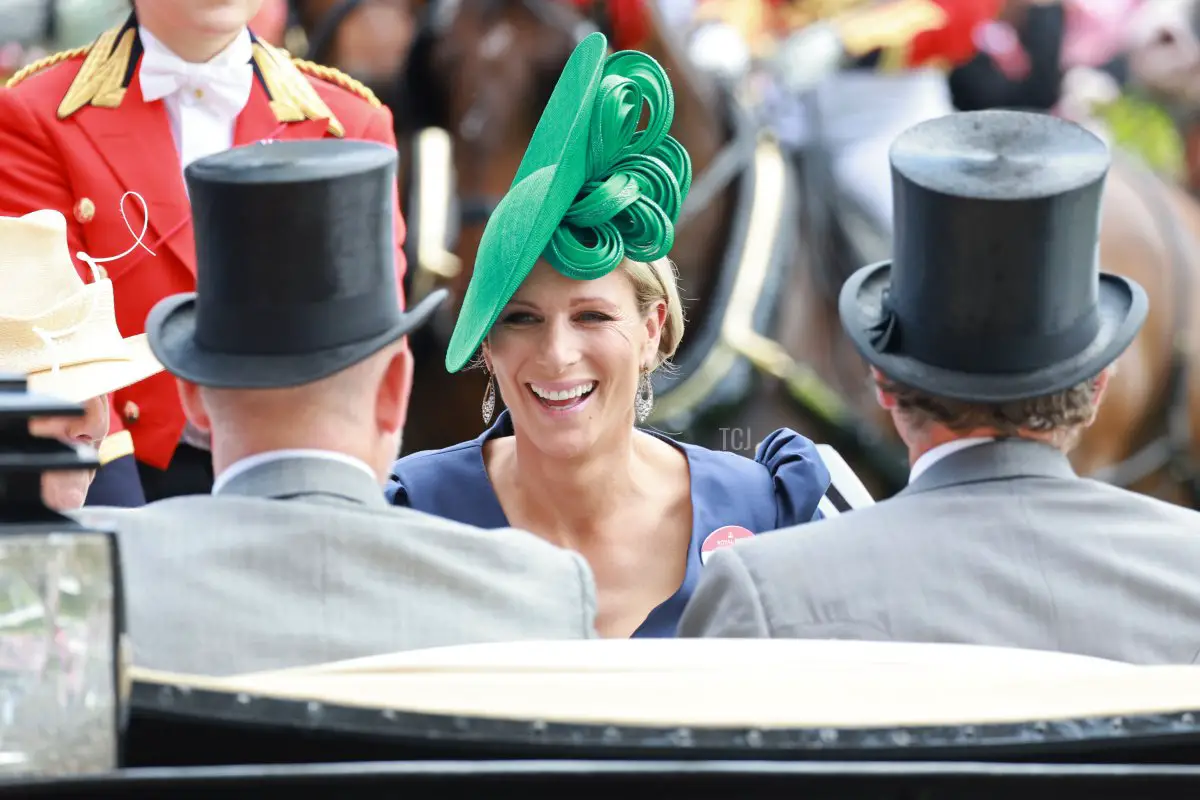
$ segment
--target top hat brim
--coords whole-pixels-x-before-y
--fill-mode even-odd
[[[199,346],[195,340],[196,324],[196,293],[187,293],[165,299],[154,307],[147,319],[146,329],[154,355],[172,375],[196,385],[210,388],[253,389],[288,388],[314,382],[357,364],[425,324],[447,296],[446,290],[439,290],[424,298],[415,308],[401,314],[396,325],[365,340],[312,352],[289,354],[235,354],[210,351]]]
[[[1149,304],[1145,291],[1138,284],[1123,277],[1107,273],[1100,273],[1098,300],[1099,329],[1092,341],[1074,355],[1042,368],[1026,372],[970,372],[954,370],[925,363],[904,352],[901,333],[901,345],[896,351],[880,352],[873,344],[872,328],[880,322],[883,296],[890,285],[892,261],[862,267],[846,281],[840,293],[839,312],[844,329],[863,358],[890,379],[906,386],[941,397],[969,402],[999,403],[1045,396],[1074,386],[1099,374],[1125,351],[1137,335],[1148,313]]]
[[[30,389],[41,394],[51,395],[75,403],[81,403],[97,397],[104,396],[142,381],[162,371],[163,366],[153,355],[144,333],[124,340],[122,349],[109,358],[61,366],[57,371],[48,369],[29,373],[27,380]]]

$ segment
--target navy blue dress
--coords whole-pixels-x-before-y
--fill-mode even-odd
[[[694,591],[702,569],[701,546],[717,530],[733,525],[757,534],[822,518],[817,506],[829,485],[830,476],[812,442],[789,429],[778,429],[759,445],[754,459],[679,442],[652,431],[646,431],[684,452],[690,469],[693,526],[684,580],[676,593],[653,610],[635,632],[634,637],[673,637],[684,607]],[[441,450],[413,453],[394,463],[386,492],[390,503],[487,529],[510,527],[486,471],[481,447],[488,439],[513,435],[511,419],[506,410],[480,437]]]

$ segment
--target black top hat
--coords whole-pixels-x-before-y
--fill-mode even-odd
[[[841,289],[839,308],[843,326],[864,358],[892,380],[939,396],[975,402],[1002,402],[1052,394],[1098,374],[1125,350],[1139,331],[1149,308],[1144,290],[1131,279],[1100,273],[1097,261],[1101,195],[1110,160],[1106,144],[1082,127],[1047,115],[1005,111],[957,113],[917,125],[898,136],[891,149],[895,221],[893,260],[858,269]]]
[[[192,206],[197,258],[197,292],[172,296],[157,303],[147,319],[146,329],[153,352],[169,372],[198,385],[229,388],[278,388],[310,383],[358,363],[423,324],[445,297],[445,292],[433,293],[407,314],[399,306],[394,225],[395,150],[379,143],[330,139],[250,144],[195,161],[185,171]]]

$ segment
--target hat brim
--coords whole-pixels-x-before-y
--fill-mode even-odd
[[[448,295],[446,290],[438,290],[425,298],[413,309],[402,314],[397,325],[366,340],[315,352],[298,354],[232,354],[207,351],[195,343],[196,317],[196,293],[189,293],[167,298],[154,307],[147,319],[146,330],[153,353],[171,375],[197,385],[212,388],[247,389],[286,388],[310,383],[332,375],[364,360],[425,324]]]
[[[446,369],[456,373],[470,362],[501,312],[544,253],[554,233],[584,183],[585,172],[582,151],[587,145],[590,123],[607,56],[607,39],[595,32],[584,39],[573,52],[540,119],[508,193],[489,217],[478,249],[473,273],[446,354]]]
[[[504,253],[502,244],[490,246],[486,230],[476,262],[475,273],[468,285],[446,354],[446,367],[449,372],[457,372],[467,365],[481,345],[504,308],[532,271],[549,241],[552,232],[535,240],[529,239],[517,252]],[[569,206],[574,193],[569,200],[555,196],[547,181],[542,181],[535,175],[509,192],[497,207],[489,223],[503,226],[506,218],[511,219],[534,208],[549,212],[548,217],[559,219]]]
[[[42,370],[27,375],[27,383],[31,390],[78,403],[114,392],[140,382],[162,371],[164,367],[153,354],[146,335],[141,334],[123,340],[123,347],[112,358],[63,366],[56,371]]]
[[[1093,340],[1076,355],[1039,370],[1021,373],[971,373],[952,370],[924,363],[902,352],[880,352],[872,345],[870,329],[880,320],[882,298],[890,283],[892,262],[886,261],[859,269],[845,283],[840,294],[839,311],[844,328],[862,357],[890,379],[910,387],[946,398],[970,402],[997,403],[1044,396],[1072,387],[1098,374],[1125,351],[1137,335],[1148,313],[1149,303],[1144,290],[1138,284],[1123,277],[1106,273],[1100,274],[1098,302],[1099,329]]]

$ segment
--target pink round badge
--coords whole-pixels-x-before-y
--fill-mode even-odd
[[[729,547],[741,540],[753,538],[754,534],[749,530],[740,526],[724,526],[709,534],[703,542],[700,551],[701,564],[706,564],[713,552],[721,548]]]

